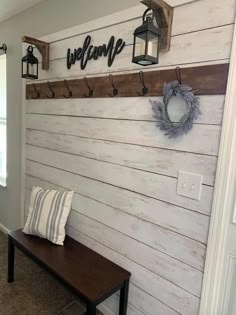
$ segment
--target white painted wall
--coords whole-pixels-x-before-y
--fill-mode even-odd
[[[46,188],[70,189],[76,191],[67,228],[69,234],[89,247],[132,272],[128,315],[143,315],[169,314],[198,315],[211,210],[224,104],[224,95],[200,96],[202,116],[195,124],[190,134],[178,139],[168,139],[156,126],[148,98],[142,97],[116,99],[38,100],[26,101],[26,150],[25,215],[27,216],[30,193],[32,186],[39,185]],[[59,40],[51,45],[51,55],[50,72],[40,72],[40,81],[84,76],[107,75],[110,71],[119,73],[144,69],[130,63],[131,55],[132,31],[140,22],[140,18],[130,20],[130,16],[143,10],[134,7],[129,13],[111,18],[109,24],[101,26],[104,20],[90,23],[77,28],[72,38],[68,38],[76,29],[53,35],[47,38]],[[235,9],[235,1],[206,0],[189,3],[175,8],[171,49],[168,53],[161,54],[159,65],[147,69],[184,67],[229,62],[232,39]],[[67,47],[78,47],[89,30],[96,44],[102,43],[111,35],[121,36],[126,39],[127,44],[123,52],[116,59],[112,68],[106,67],[106,60],[91,61],[83,74],[76,64],[69,72],[66,68],[65,52]],[[200,174],[204,177],[201,200],[197,201],[176,195],[177,174],[179,170],[188,171]],[[117,294],[104,304],[114,315],[118,313]],[[127,20],[114,26],[119,17]],[[173,114],[178,115],[179,109]]]
[[[21,66],[22,48],[21,39],[22,35],[37,37],[56,32],[109,14],[128,8],[137,4],[139,0],[121,0],[117,1],[103,0],[96,1],[94,0],[47,0],[10,19],[0,23],[0,43],[5,42],[8,47],[8,51],[7,55],[8,61],[7,70],[8,90],[7,94],[8,104],[7,114],[8,118],[8,138],[7,142],[8,154],[8,185],[6,189],[0,188],[0,222],[9,229],[14,229],[20,227],[21,217],[21,177],[22,121],[22,99]]]

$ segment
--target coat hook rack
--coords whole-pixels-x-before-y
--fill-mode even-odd
[[[93,91],[90,86],[88,82],[88,80],[85,76],[84,78],[84,82],[89,92],[88,96],[91,97],[93,96]]]
[[[144,75],[143,71],[141,71],[139,72],[139,76],[142,86],[143,86],[142,90],[142,94],[140,95],[145,96],[147,93],[148,95],[148,89],[145,84]]]
[[[69,87],[67,80],[64,80],[64,83],[66,88],[68,92],[68,95],[64,95],[63,93],[64,98],[68,98],[72,97],[72,92],[70,88]]]
[[[36,88],[35,84],[32,84],[34,90],[36,95],[38,95],[36,97],[32,96],[33,99],[39,99],[40,97],[40,93]]]
[[[118,94],[118,90],[115,86],[114,83],[113,76],[111,73],[109,76],[109,79],[113,89],[113,96],[116,96]]]
[[[47,84],[49,91],[50,89],[51,95],[50,96],[48,95],[47,94],[47,98],[54,98],[55,97],[55,93],[52,88],[51,84],[48,80]]]
[[[113,89],[119,91],[117,97],[127,97],[148,96],[163,96],[163,86],[165,82],[171,82],[178,79],[179,81],[188,82],[188,85],[192,87],[195,94],[200,95],[220,95],[225,94],[229,68],[228,62],[223,64],[188,67],[181,68],[181,75],[177,76],[176,77],[175,68],[171,69],[144,71],[143,74],[138,71],[132,73],[118,74],[115,76],[109,78],[109,73],[107,76],[89,77],[88,81],[91,91],[94,86],[92,98],[103,98],[114,97],[117,92],[112,93]],[[33,85],[34,82],[26,84],[26,95],[27,99],[32,100],[40,94],[40,99],[45,99],[49,98],[53,99],[63,99],[63,94],[68,95],[66,91],[64,78],[57,81],[44,81],[35,83],[35,88]],[[88,98],[89,90],[86,89],[85,84],[86,81],[83,76],[82,78],[67,80],[69,86],[73,93],[73,98]],[[143,89],[148,88],[148,93],[146,94],[146,90]]]
[[[160,50],[163,51],[170,51],[171,36],[173,17],[174,8],[169,5],[163,0],[141,0],[141,2],[149,8],[153,10],[154,16],[159,29],[160,29],[161,33],[160,42]]]
[[[33,45],[37,48],[40,53],[42,57],[42,69],[45,70],[49,70],[49,43],[42,41],[39,40],[31,37],[25,36],[22,37],[22,42],[24,42]]]
[[[180,67],[176,67],[175,70],[177,80],[180,85],[182,85],[181,72],[181,68]]]
[[[4,42],[0,48],[0,50],[4,51],[4,54],[8,53],[7,52],[7,46]]]

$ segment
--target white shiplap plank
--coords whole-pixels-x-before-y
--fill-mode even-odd
[[[230,57],[232,37],[233,33],[233,24],[221,27],[177,36],[172,38],[170,51],[160,53],[160,62],[158,67],[188,63],[188,64],[205,61],[226,59]],[[86,68],[82,73],[79,62],[72,66],[70,70],[67,70],[66,59],[57,59],[50,62],[50,72],[44,71],[40,68],[39,73],[40,80],[48,80],[58,78],[56,79],[67,77],[78,77],[81,75],[99,74],[118,71],[137,70],[144,68],[131,62],[131,60],[133,45],[126,45],[121,54],[117,55],[112,68],[108,67],[107,62],[107,58],[100,58],[96,61],[92,60],[89,61]],[[148,67],[151,68],[157,68],[157,65]],[[220,41],[221,45],[217,45]]]
[[[127,20],[131,20],[142,16],[145,8],[141,3],[140,5],[134,6],[128,9],[123,10],[88,22],[57,32],[52,34],[41,37],[40,39],[49,42],[53,42],[63,40],[66,38],[76,36],[80,34],[89,32],[115,24],[122,23]],[[168,0],[167,3],[174,7],[197,1],[200,0]]]
[[[54,150],[73,154],[130,167],[173,177],[178,177],[179,170],[203,175],[203,184],[212,185],[214,184],[217,157],[167,150],[120,143],[76,137],[78,136],[63,135],[52,133],[37,131],[28,129],[26,132],[26,143],[37,146]]]
[[[233,0],[200,0],[200,1],[179,7],[174,9],[173,24],[173,33],[174,35],[206,29],[225,25],[229,24],[233,24],[235,20],[234,14],[236,9],[236,2]]]
[[[205,0],[205,1],[185,6],[180,8],[176,8],[174,14],[172,32],[172,36],[184,34],[187,32],[193,32],[216,27],[221,25],[232,24],[234,23],[234,18],[233,13],[235,10],[235,4],[233,0],[227,0],[228,4],[227,5],[221,1],[217,0],[213,4],[213,1]],[[109,41],[111,35],[115,35],[116,38],[121,38],[125,41],[127,45],[131,45],[133,42],[133,31],[142,23],[141,17],[142,11],[139,17],[129,20],[127,20],[122,23],[116,24],[96,29],[88,33],[92,36],[92,45],[100,45]],[[70,37],[63,40],[52,43],[50,47],[50,60],[60,59],[65,57],[68,48],[74,49],[75,48],[82,47],[85,38],[87,34],[82,32],[76,36]],[[197,11],[201,10],[201,20],[197,13],[193,19],[192,14],[190,14],[193,10]],[[37,50],[36,54],[39,60],[42,58]],[[183,21],[183,16],[186,23],[179,23]],[[145,8],[143,5],[143,11]]]
[[[100,118],[125,119],[133,120],[156,121],[154,117],[150,101],[157,101],[162,102],[162,97],[138,97],[126,98],[126,97],[121,100],[115,97],[112,101],[108,98],[100,99],[100,102],[96,99],[54,99],[50,100],[46,99],[38,100],[30,100],[26,101],[26,111],[30,114],[40,114],[72,116]],[[201,114],[195,123],[206,124],[214,124],[218,125],[222,123],[224,99],[225,95],[213,95],[209,96],[199,96]],[[169,102],[168,109],[172,121],[179,121],[179,118],[187,111],[182,100],[176,97]]]
[[[141,17],[135,19],[129,20],[122,23],[117,24],[106,27],[93,30],[92,32],[79,34],[78,36],[66,38],[66,39],[50,44],[50,61],[57,59],[61,59],[65,57],[67,53],[67,49],[70,48],[72,53],[75,48],[83,47],[84,41],[87,35],[89,35],[92,37],[91,44],[95,46],[103,45],[108,43],[112,35],[115,36],[116,41],[119,38],[123,39],[126,43],[126,45],[130,45],[133,41],[133,32],[141,23]],[[36,51],[35,55],[40,61],[41,59],[40,52]]]
[[[76,212],[72,211],[69,218],[67,230],[68,234],[82,243],[92,249],[126,269],[132,273],[131,286],[133,282],[137,286],[142,289],[155,298],[161,301],[161,302],[156,301],[156,306],[160,309],[166,309],[166,311],[171,312],[164,303],[175,309],[182,314],[190,315],[196,314],[199,306],[199,299],[193,295],[169,282],[139,265],[133,262],[132,261],[100,243],[91,237],[93,237],[93,230],[88,231],[89,236],[74,228],[80,226],[84,231],[84,226],[82,217],[75,217],[77,216]],[[81,237],[77,238],[79,234]],[[90,243],[87,243],[89,239]]]
[[[109,298],[97,307],[103,314],[110,315],[119,315],[119,294],[115,294]],[[130,304],[130,292],[132,289],[133,285],[131,284],[129,292],[129,300],[127,308],[127,315],[143,315],[145,314],[137,309],[137,308]],[[140,289],[137,290],[141,291]]]
[[[173,283],[198,297],[200,296],[202,281],[202,272],[154,249],[132,238],[96,221],[92,220],[85,216],[80,216],[80,230],[87,235],[93,235],[94,239],[122,255],[139,264],[154,273]],[[26,216],[28,212],[30,190],[26,187],[26,198],[27,202],[26,207]],[[51,188],[61,190],[61,188],[57,186],[43,183],[42,187],[45,189]],[[79,208],[76,204],[77,200],[73,200],[72,209]]]
[[[84,233],[92,237],[105,245],[147,269],[154,273],[184,289],[189,292],[199,297],[202,279],[202,273],[196,270],[161,253],[153,250],[135,240],[124,235],[86,217],[79,215],[80,220],[83,227],[77,226],[74,223],[72,226],[79,229]],[[183,279],[181,279],[180,275],[172,275],[173,270],[180,272]],[[71,215],[71,219],[73,222],[73,212]],[[148,255],[145,257],[141,257],[141,255]],[[94,229],[90,232],[91,227]],[[106,239],[109,235],[110,239]],[[154,258],[154,262],[150,260]],[[159,266],[155,266],[156,263]],[[123,245],[122,241],[125,242]]]
[[[156,310],[160,312],[160,314],[171,315],[178,315],[180,314],[162,303],[161,302],[144,291],[131,283],[129,291],[129,302],[127,311],[127,315],[153,315],[153,310]],[[119,294],[114,294],[113,296],[106,300],[101,304],[101,310],[107,315],[119,315]],[[76,232],[83,238],[83,234]],[[100,309],[100,304],[97,308]],[[135,307],[132,305],[134,303]]]
[[[46,131],[89,138],[114,141],[118,142],[136,144],[154,147],[165,148],[175,150],[195,153],[199,153],[217,156],[219,148],[220,126],[210,125],[194,125],[192,131],[187,135],[174,139],[170,139],[157,127],[155,122],[146,122],[134,121],[116,120],[102,119],[84,118],[60,116],[28,114],[26,118],[26,127],[30,129]]]
[[[129,296],[129,302],[127,311],[127,315],[153,315],[153,309],[157,310],[162,309],[162,313],[160,314],[171,315],[178,315],[180,314],[170,308],[164,307],[163,309],[163,304],[159,301],[151,296],[141,289],[132,284],[130,285]],[[116,294],[106,300],[100,305],[98,307],[104,314],[109,315],[119,315],[119,294]],[[134,306],[130,304],[131,298],[133,303],[137,301],[137,303],[134,308]],[[150,307],[153,307],[152,311],[150,313]],[[140,307],[140,310],[136,307]],[[145,312],[143,311],[142,310],[145,309]],[[139,298],[138,302],[137,298]]]
[[[143,299],[139,301],[139,306],[143,309],[144,309],[148,308],[147,303],[150,299],[152,303],[152,307],[153,305],[157,311],[158,310],[165,312],[165,314],[167,314],[174,315],[178,313],[176,312],[155,298],[150,296],[148,293],[137,287],[135,287],[135,295],[136,293]],[[71,226],[67,226],[67,234],[68,234],[75,239],[104,256],[106,256],[97,249],[92,246],[91,247],[91,242],[95,242],[94,240],[82,233],[77,230],[73,227]],[[121,265],[122,265],[122,261],[123,259],[126,263],[127,261],[126,266],[127,270],[129,267],[129,260],[126,258],[122,258],[122,256],[110,249],[111,252],[113,252],[115,257],[120,257],[121,259],[117,262],[117,259],[113,260],[113,261]],[[130,285],[129,298],[129,302],[133,302],[132,301],[131,293],[134,286],[132,282]],[[116,312],[116,308],[114,304],[113,306],[114,308],[114,312]],[[131,265],[135,266],[135,264],[130,261]],[[141,268],[145,273],[147,272],[145,269]],[[102,245],[103,244],[98,244],[102,247],[107,248]],[[107,304],[107,305],[111,305],[109,300]],[[27,214],[27,210],[26,208],[26,212]],[[139,284],[140,280],[138,280]],[[24,217],[27,218],[27,216]],[[80,236],[79,238],[77,237]]]
[[[136,217],[128,215],[126,213],[83,196],[75,194],[74,199],[73,208],[81,214],[85,215],[97,221],[139,241],[158,250],[194,267],[202,270],[204,263],[206,247],[200,243],[170,231],[146,221],[144,221]]]
[[[162,308],[161,302],[156,299],[152,296],[143,291],[136,286],[134,284],[129,292],[129,298],[132,299],[132,302],[137,308],[143,312],[143,314],[149,315],[153,315],[153,310],[156,310],[156,304],[161,306]],[[162,314],[169,315],[174,313],[175,315],[175,311],[172,309],[167,309],[165,305],[165,309],[161,311],[160,309],[160,314]]]
[[[173,6],[183,5],[180,7],[175,7],[172,34],[178,34],[185,33],[186,29],[190,32],[207,28],[216,27],[220,25],[224,25],[234,23],[235,1],[233,0],[226,0],[223,2],[220,0],[206,0],[202,1],[180,0],[169,0],[168,3]],[[46,36],[40,39],[50,42],[64,40],[65,38],[77,36],[78,34],[89,33],[101,28],[106,28],[115,24],[119,24],[125,21],[140,18],[143,14],[145,6],[141,5],[138,5],[133,7],[89,22]],[[201,20],[199,17],[199,11],[201,15]],[[193,15],[193,11],[198,13]],[[181,23],[184,19],[185,23]]]
[[[115,294],[109,298],[97,307],[103,314],[110,315],[119,315],[119,294]],[[133,287],[137,288],[137,291],[142,293],[140,295],[145,299],[150,296],[145,292],[131,284],[129,291],[129,301],[127,309],[127,315],[142,315],[146,314],[142,312],[132,305],[131,306],[130,299],[131,291],[133,291]],[[174,311],[173,310],[171,314],[175,315],[178,314]],[[168,314],[167,309],[170,313],[169,309],[166,308],[165,311],[166,314]],[[145,303],[145,308],[147,307],[147,303]],[[147,313],[146,313],[147,315],[149,314]]]
[[[78,193],[116,208],[135,216],[163,227],[206,244],[207,239],[209,222],[209,217],[188,210],[131,192],[109,185],[55,169],[29,161],[27,163],[27,172],[39,178],[31,177],[33,176],[26,175],[26,187],[31,188],[38,185],[44,187],[50,185],[47,181],[56,184],[69,190],[73,190]]]
[[[131,280],[131,286],[130,291],[133,291],[133,285],[137,286],[161,301],[156,300],[153,303],[157,309],[155,309],[158,313],[163,314],[175,314],[175,312],[162,303],[162,302],[167,303],[173,308],[180,312],[181,309],[181,314],[197,314],[197,312],[199,301],[196,297],[190,295],[185,291],[178,291],[178,287],[173,287],[170,283],[168,284],[162,278],[158,277],[152,276],[153,274],[142,268],[136,264],[130,261],[116,253],[110,249],[104,246],[100,243],[76,230],[69,227],[68,230],[68,234],[90,248],[123,267],[127,269],[132,273]],[[141,291],[135,288],[133,293],[130,292],[130,297],[131,304],[133,301],[133,297],[137,291]],[[168,296],[168,285],[171,287],[170,296]],[[146,304],[146,300],[143,300],[143,303],[140,300],[140,304]]]
[[[135,71],[131,69],[125,70],[120,70],[112,71],[113,76],[117,75],[133,73],[138,73],[139,71],[143,71],[143,72],[147,71],[168,70],[173,70],[178,66],[182,68],[180,69],[192,67],[193,68],[203,66],[215,65],[224,64],[229,64],[230,62],[230,58],[225,58],[227,59],[221,59],[204,61],[200,62],[192,63],[185,63],[185,62],[172,65],[158,66],[158,68],[153,66],[143,69],[145,68],[136,69]],[[81,79],[85,77],[84,73],[79,70],[78,74],[72,75],[68,74],[68,75],[63,77],[57,78],[51,78],[50,81],[51,82],[61,81],[63,79],[68,79],[66,80],[75,79]],[[99,73],[95,73],[87,74],[86,77],[89,78],[96,76],[98,79],[98,77],[109,76],[110,72],[109,70],[109,72]],[[39,83],[47,82],[49,80],[42,79],[41,81],[40,77],[37,81]],[[32,80],[27,80],[27,84],[32,84]],[[139,86],[138,92],[140,95],[140,84]]]
[[[92,200],[82,196],[74,195],[76,211],[93,219],[118,231],[158,250],[194,267],[202,270],[204,265],[206,247],[200,243],[150,223],[139,219],[133,216],[127,216],[127,214],[118,210]]]
[[[40,40],[46,41],[52,43],[57,41],[61,41],[69,37],[73,37],[85,33],[90,33],[98,29],[105,28],[112,25],[122,23],[127,20],[131,20],[142,16],[145,7],[142,5],[138,5],[112,14],[81,24],[60,31],[52,34],[41,37]]]
[[[208,186],[202,185],[201,200],[194,200],[178,195],[176,191],[177,183],[177,179],[161,175],[146,172],[100,161],[90,159],[65,153],[55,151],[32,146],[26,144],[26,158],[30,160],[51,166],[106,183],[155,198],[190,209],[198,211],[202,213],[209,214],[211,210],[213,188]]]
[[[167,3],[171,6],[173,7],[182,6],[186,4],[187,4],[191,3],[196,2],[201,0],[166,0],[166,4]]]
[[[131,278],[131,282],[153,296],[157,298],[162,302],[168,305],[177,311],[184,315],[197,315],[198,311],[199,303],[199,299],[159,277],[151,273],[138,265],[123,257],[119,255],[110,249],[97,242],[92,239],[89,244],[87,240],[85,245],[100,253],[105,257],[113,261],[118,264],[124,268],[128,269],[132,274]],[[81,237],[76,238],[82,242]],[[72,218],[76,221],[76,216]]]

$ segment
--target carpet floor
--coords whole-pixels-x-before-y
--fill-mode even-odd
[[[0,232],[0,314],[3,315],[54,315],[81,315],[85,313],[85,308],[83,304],[75,298],[73,294],[51,275],[45,271],[16,249],[15,268],[15,282],[11,284],[7,284],[7,236]],[[99,311],[97,314],[101,314]]]

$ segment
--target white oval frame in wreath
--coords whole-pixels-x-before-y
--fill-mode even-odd
[[[194,120],[198,119],[199,115],[201,114],[200,109],[199,97],[195,96],[192,90],[192,88],[186,85],[182,85],[179,81],[172,81],[174,82],[164,84],[163,93],[164,94],[163,99],[163,103],[155,101],[150,101],[152,105],[152,108],[154,112],[154,116],[158,121],[157,125],[161,130],[165,131],[165,135],[171,138],[176,138],[183,135],[188,133],[192,129]],[[172,122],[169,116],[168,110],[168,106],[170,99],[174,96],[180,96],[184,100],[187,110],[188,108],[188,113],[184,114],[180,119],[179,122]]]

